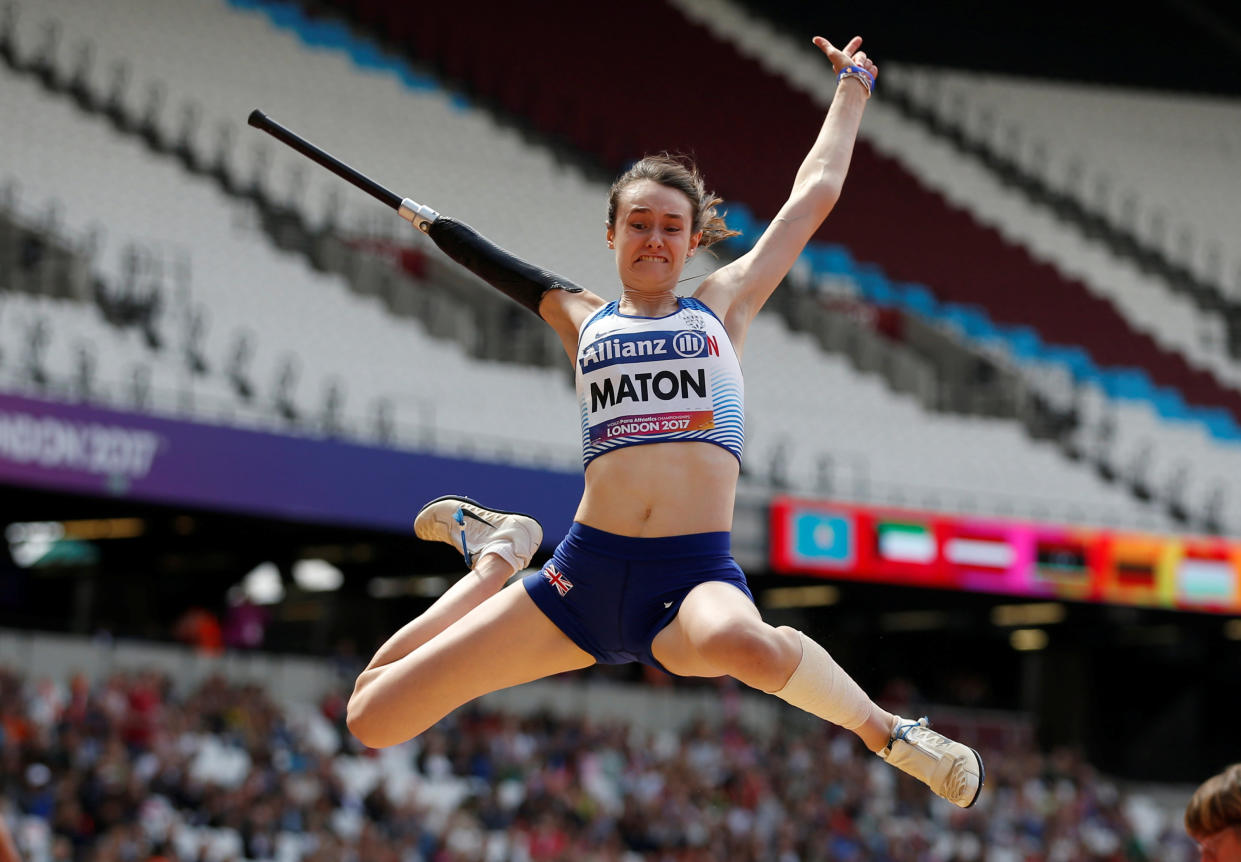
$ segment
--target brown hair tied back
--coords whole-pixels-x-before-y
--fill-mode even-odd
[[[702,231],[701,248],[731,237],[741,235],[739,231],[729,229],[724,220],[725,213],[718,210],[723,199],[706,190],[704,181],[697,168],[688,157],[663,153],[647,156],[635,163],[613,183],[609,196],[607,222],[609,228],[615,227],[619,194],[632,183],[647,179],[682,192],[691,201],[693,232]]]
[[[1186,808],[1185,817],[1186,830],[1193,838],[1202,838],[1228,827],[1241,826],[1241,762],[1230,766],[1218,774],[1208,779],[1196,790]]]

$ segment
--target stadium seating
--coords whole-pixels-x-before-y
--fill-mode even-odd
[[[719,62],[687,65],[679,86],[694,99],[649,98],[616,85],[612,68],[596,59],[609,53],[599,42],[608,37],[565,8],[565,29],[554,53],[534,51],[530,75],[538,75],[539,63],[576,69],[572,87],[562,85],[551,71],[542,80],[547,101],[558,106],[544,131],[569,138],[613,167],[651,147],[668,146],[693,151],[724,196],[744,202],[762,220],[771,218],[786,194],[790,178],[818,127],[821,109],[812,98],[787,86],[776,74],[740,54],[734,46],[673,13],[665,16],[644,53],[653,59],[687,51]],[[1177,387],[1192,404],[1223,407],[1241,419],[1241,392],[1224,385],[1209,371],[1191,367],[1181,355],[1161,347],[1150,336],[1132,327],[1113,305],[1093,295],[1081,282],[1055,271],[922,184],[899,163],[863,144],[855,152],[846,194],[854,202],[847,217],[828,220],[819,238],[847,246],[857,260],[878,264],[892,281],[925,283],[939,299],[984,308],[996,324],[1033,326],[1047,342],[1083,347],[1098,365],[1142,368],[1157,384]],[[404,3],[369,3],[359,18],[380,33],[423,33],[410,47],[431,52],[417,55],[486,97],[504,103],[498,81],[511,35],[534,23],[516,9],[495,9],[484,28],[468,27],[457,17],[435,8],[406,12]],[[738,103],[744,104],[747,127],[780,132],[756,135],[730,134],[719,118],[733,116]],[[573,105],[568,90],[608,93],[608,98]],[[523,44],[538,46],[539,32],[529,32]],[[716,128],[722,133],[704,135],[701,130]],[[644,121],[631,121],[639,111]]]
[[[227,203],[203,182],[186,184],[175,165],[148,162],[141,147],[111,139],[107,131],[77,117],[68,105],[38,106],[32,86],[17,84],[10,93],[31,95],[32,102],[14,107],[39,118],[37,128],[83,149],[64,155],[70,164],[86,159],[86,151],[109,160],[111,175],[85,176],[66,171],[50,172],[46,193],[109,201],[107,211],[82,204],[74,218],[111,218],[113,236],[163,237],[221,262],[220,270],[203,274],[196,293],[207,306],[216,330],[228,333],[251,329],[258,333],[253,376],[270,392],[284,355],[298,356],[306,381],[294,387],[297,410],[313,414],[315,389],[339,374],[358,401],[407,391],[418,399],[399,415],[403,424],[420,427],[431,421],[443,447],[455,431],[483,452],[562,440],[561,463],[569,463],[576,440],[569,418],[574,412],[570,390],[555,372],[494,365],[479,370],[478,388],[491,392],[487,409],[497,415],[530,417],[508,435],[513,442],[489,441],[469,424],[478,413],[471,400],[452,397],[471,362],[461,356],[463,372],[446,379],[409,379],[404,369],[428,363],[439,346],[321,275],[275,255],[259,240],[218,229],[230,219]],[[748,364],[753,422],[750,458],[760,472],[780,456],[791,487],[810,489],[819,473],[818,459],[823,452],[834,452],[838,475],[849,477],[841,493],[889,502],[920,503],[981,511],[996,504],[993,464],[1010,464],[1025,477],[1006,486],[1026,488],[1012,500],[998,499],[1002,510],[1050,517],[1055,514],[1162,529],[1171,525],[1115,488],[1046,454],[1041,458],[1025,458],[1029,445],[1011,423],[968,423],[945,416],[920,416],[920,408],[896,400],[873,382],[858,378],[841,359],[826,358],[805,339],[798,344],[773,319],[765,316],[751,338]],[[62,380],[72,377],[72,338],[87,338],[99,345],[99,380],[116,389],[134,360],[134,339],[111,333],[88,308],[60,302],[64,315],[56,318],[52,300],[16,300],[10,315],[15,324],[42,302],[54,324],[49,374]],[[148,355],[155,390],[175,393],[188,380],[196,406],[226,416],[231,402],[239,420],[275,422],[269,411],[244,410],[220,373],[195,376]],[[808,364],[823,369],[826,398],[809,398],[787,385],[784,369]],[[171,207],[188,204],[187,218],[176,220],[177,235],[143,215],[145,207]],[[206,352],[218,366],[230,348],[223,335],[208,336]],[[284,325],[286,309],[300,303],[304,309],[295,328]],[[828,435],[793,436],[786,428],[832,429]],[[952,446],[945,457],[931,458],[928,453],[941,441]],[[970,446],[953,445],[963,427],[970,428]],[[925,430],[920,442],[896,430],[916,427]],[[126,195],[127,188],[142,188],[141,200]],[[847,420],[857,423],[858,431],[847,437]],[[301,301],[307,294],[317,297],[313,307]],[[995,425],[994,435],[977,425]],[[112,184],[95,190],[95,181]]]
[[[1029,327],[1005,328],[996,318],[936,301],[919,285],[875,278],[856,262],[858,247],[821,265],[827,270],[859,272],[863,294],[917,313],[937,316],[1039,373],[1050,363],[1064,363],[1076,379],[1084,435],[1095,435],[1104,416],[1114,447],[1103,460],[1139,471],[1151,493],[1171,495],[1173,506],[1210,509],[1230,525],[1241,515],[1241,488],[1235,482],[1239,435],[1231,415],[1192,407],[1200,371],[1216,378],[1222,399],[1230,404],[1241,384],[1241,364],[1229,353],[1227,325],[1215,303],[1202,304],[1155,273],[1030,201],[1017,186],[880,100],[869,107],[861,135],[877,151],[895,160],[923,185],[986,228],[1087,289],[1083,304],[1060,316],[1084,327],[1067,344],[1087,346],[1094,359],[1079,350],[1049,349]],[[990,134],[989,146],[1046,179],[1053,188],[1096,210],[1094,177],[1104,173],[1112,191],[1107,216],[1121,229],[1136,219],[1138,239],[1161,244],[1174,260],[1172,216],[1193,241],[1187,251],[1196,256],[1178,261],[1227,295],[1232,262],[1213,259],[1231,254],[1225,229],[1240,217],[1238,175],[1229,162],[1241,133],[1241,115],[1233,102],[1223,99],[1024,80],[883,62],[881,89],[913,95],[913,102],[948,123],[964,123],[968,137]],[[679,9],[825,105],[834,87],[822,74],[819,53],[727,0],[675,3]],[[1126,357],[1116,370],[1107,370],[1092,346],[1090,328],[1103,340],[1124,343],[1122,328],[1093,319],[1083,306],[1107,302],[1143,338],[1152,339],[1183,368],[1166,387],[1145,380],[1137,356]],[[1034,324],[1046,301],[1041,283],[1013,301],[1031,306],[1015,313]],[[1185,129],[1202,129],[1190,158],[1179,146]],[[1120,212],[1121,189],[1145,209],[1139,214]],[[1165,223],[1164,236],[1149,233],[1152,217]],[[1184,204],[1199,193],[1208,203],[1200,209]]]
[[[986,141],[1062,192],[1137,236],[1235,301],[1241,298],[1241,261],[1228,226],[1236,222],[1241,185],[1235,169],[1236,153],[1241,144],[1241,122],[1234,100],[1200,95],[1166,91],[1135,91],[1065,82],[1053,84],[1027,79],[912,66],[900,68],[901,86],[928,110],[963,127],[969,137]]]
[[[959,131],[968,145],[1005,160],[1119,230],[1129,230],[1154,253],[1166,255],[1225,295],[1241,291],[1241,267],[1222,227],[1237,219],[1237,181],[1231,162],[1241,135],[1241,118],[1231,100],[1175,92],[1138,91],[1063,81],[1054,83],[945,68],[920,66],[884,59],[882,92],[895,94],[931,116],[941,134],[931,136],[921,125],[901,121],[900,110],[885,98],[872,107],[862,133],[875,147],[898,158],[918,179],[979,219],[1113,301],[1132,324],[1235,384],[1238,367],[1220,355],[1219,320],[1214,314],[1186,323],[1185,299],[1158,273],[1135,272],[1135,261],[1108,250],[1102,238],[1086,239],[1076,225],[1058,225],[1045,208],[1033,207],[1008,175],[1003,190],[982,163],[957,150],[942,130]],[[830,99],[833,84],[823,76],[820,55],[729,0],[677,1],[677,8],[823,103]],[[1184,129],[1201,130],[1186,147]],[[1161,309],[1174,320],[1152,316],[1152,309]],[[1207,303],[1204,310],[1216,312],[1219,303]]]
[[[877,378],[858,374],[842,356],[825,355],[808,335],[792,335],[770,315],[760,315],[752,327],[746,350],[747,407],[753,417],[748,430],[757,441],[747,455],[760,469],[776,459],[795,490],[813,491],[821,457],[829,456],[836,482],[833,492],[845,497],[939,509],[1111,523],[1140,522],[1155,530],[1173,529],[1172,522],[1157,509],[1143,506],[1123,489],[1103,482],[1091,472],[1069,464],[1049,442],[1033,443],[1013,421],[926,412],[912,397],[892,395]],[[808,367],[815,369],[812,383],[799,370]]]
[[[272,423],[270,406],[282,372],[300,376],[287,385],[290,411],[313,417],[334,380],[345,381],[346,412],[358,417],[378,398],[394,399],[407,440],[423,444],[432,426],[437,446],[473,446],[477,452],[556,450],[558,463],[569,463],[576,442],[571,391],[552,371],[478,365],[460,356],[460,375],[411,377],[405,369],[428,366],[443,346],[295,258],[272,250],[253,229],[250,212],[205,181],[190,179],[174,160],[153,158],[134,137],[124,138],[96,119],[83,118],[68,101],[48,103],[29,79],[5,89],[12,108],[32,117],[31,133],[7,142],[13,164],[23,164],[24,196],[75,201],[74,229],[107,224],[99,266],[117,273],[122,240],[134,238],[193,253],[193,302],[206,310],[204,349],[214,373],[188,377],[204,403],[233,401],[238,420]],[[592,284],[615,279],[589,210],[601,207],[606,189],[558,168],[552,158],[437,90],[375,75],[338,53],[306,50],[292,32],[255,13],[219,7],[211,17],[195,5],[161,51],[132,61],[134,81],[161,80],[173,106],[182,92],[195,94],[206,124],[224,123],[267,95],[229,81],[251,63],[255,81],[277,56],[285,74],[272,85],[270,110],[315,124],[315,106],[324,95],[356,87],[368,97],[348,100],[359,148],[378,165],[414,165],[413,174],[444,187],[427,201],[461,201],[462,213],[511,247],[536,259],[567,259],[566,274]],[[747,370],[751,401],[750,472],[760,479],[777,468],[790,488],[814,489],[829,455],[838,491],[864,499],[981,511],[997,504],[1006,513],[1075,518],[1161,529],[1173,526],[1163,514],[1023,438],[1012,423],[930,416],[850,372],[847,365],[806,348],[775,323],[752,339]],[[131,32],[118,7],[96,23],[87,14],[68,17],[64,39],[95,37],[98,61],[126,55]],[[269,401],[253,407],[239,401],[222,370],[241,333],[255,333],[249,374]],[[804,393],[789,390],[781,369],[809,363],[835,378],[826,398],[814,400],[815,422],[805,423]],[[488,391],[491,416],[523,416],[506,440],[490,439],[479,429],[477,401],[453,393]],[[320,203],[338,192],[338,179],[313,171],[296,201],[309,220],[321,218]],[[205,27],[232,51],[226,58],[178,48],[178,34]],[[382,131],[386,117],[415,117],[421,147],[413,151]],[[338,224],[372,224],[375,204],[356,194]],[[267,178],[304,169],[299,156],[269,149]],[[126,372],[110,363],[124,351],[101,349],[100,380],[115,381]],[[93,158],[110,165],[109,173],[48,166],[89,164]],[[996,484],[994,465],[1016,465],[1012,483]],[[521,213],[560,212],[553,230]],[[848,403],[861,431],[847,432],[839,405]],[[867,429],[927,428],[922,444],[905,434]],[[932,440],[952,446],[949,457],[928,458]],[[467,368],[479,373],[477,385],[463,387]],[[1025,486],[1010,499],[993,489]],[[290,326],[288,308],[299,308],[297,326]],[[513,216],[501,224],[494,216],[505,209]],[[500,192],[526,181],[518,194]],[[177,373],[162,369],[156,383]],[[793,434],[800,427],[829,431]]]
[[[348,32],[338,25],[331,49],[306,45],[295,31],[276,25],[262,12],[177,0],[165,7],[166,22],[148,39],[148,8],[140,2],[122,2],[109,9],[56,0],[50,3],[20,3],[18,43],[33,55],[39,46],[42,21],[59,20],[64,64],[70,62],[70,47],[86,39],[94,46],[96,87],[107,88],[115,63],[128,65],[131,80],[122,98],[129,113],[141,117],[147,93],[160,86],[166,91],[165,108],[155,119],[167,137],[177,136],[182,105],[195,104],[201,117],[193,144],[203,162],[216,160],[221,129],[231,128],[235,144],[223,153],[244,184],[256,173],[277,201],[293,198],[314,221],[322,220],[328,202],[340,201],[334,223],[359,232],[370,228],[380,205],[323,170],[308,170],[306,159],[244,124],[251,110],[258,107],[398,192],[466,220],[530,258],[557,260],[570,278],[589,285],[614,280],[614,267],[603,240],[603,200],[584,192],[583,177],[562,167],[548,150],[527,146],[517,131],[500,125],[485,112],[470,110],[427,78],[399,77],[346,54]],[[534,200],[558,213],[553,232],[545,228]],[[273,13],[297,14],[293,6],[272,6]],[[134,52],[135,39],[142,39],[143,51]],[[441,133],[450,124],[456,134]],[[478,174],[484,162],[490,174]]]
[[[1210,372],[1233,389],[1241,389],[1241,367],[1228,352],[1224,321],[1218,314],[1206,311],[1156,278],[1142,274],[1134,264],[1083,236],[1075,227],[1064,225],[1052,210],[1032,207],[1019,191],[1007,187],[985,168],[961,158],[949,144],[883,110],[868,118],[869,139],[879,148],[909,166],[919,179],[983,223],[1001,233],[1008,241],[1025,246],[1036,260],[1054,266],[1064,277],[1080,281],[1089,291],[1089,298],[1108,301],[1133,329],[1153,339],[1163,349],[1184,356],[1192,368]]]
[[[540,425],[548,392],[558,394],[568,417],[575,415],[562,377],[549,370],[528,369],[503,389],[532,412],[532,417],[504,440],[488,440],[465,401],[443,400],[439,393],[470,385],[472,369],[480,375],[473,385],[482,390],[503,373],[425,335],[417,324],[388,315],[376,300],[361,300],[338,279],[315,272],[304,260],[276,252],[261,234],[236,227],[245,210],[203,180],[192,180],[172,160],[152,160],[137,141],[121,137],[97,120],[82,117],[70,103],[45,100],[33,82],[7,76],[3,109],[26,117],[25,133],[3,138],[4,162],[21,173],[23,196],[46,201],[74,201],[65,218],[74,231],[104,225],[98,266],[113,279],[118,278],[123,245],[133,239],[181,250],[191,257],[197,271],[188,296],[171,296],[168,325],[176,329],[189,308],[205,310],[206,330],[203,348],[212,365],[211,374],[185,374],[179,356],[147,350],[135,356],[129,335],[108,330],[95,310],[67,301],[14,297],[4,320],[16,327],[40,314],[47,318],[51,337],[47,358],[54,375],[67,380],[75,339],[92,342],[99,362],[98,377],[107,389],[123,390],[137,361],[147,365],[155,376],[153,388],[166,397],[157,406],[177,411],[184,384],[208,416],[256,421],[270,427],[279,423],[271,407],[280,371],[291,361],[301,374],[291,391],[297,413],[313,418],[319,410],[324,391],[334,378],[347,381],[350,414],[364,418],[378,398],[390,398],[395,406],[394,421],[417,441],[433,413],[439,444],[451,451],[455,432],[464,433],[476,451],[516,450],[515,458],[562,443],[560,463],[572,463],[577,440],[574,429],[552,419]],[[252,410],[231,390],[224,369],[238,333],[257,332],[251,371],[265,398]],[[457,353],[453,376],[421,375],[413,397],[402,397],[406,379],[433,354],[440,360]],[[290,326],[290,309],[309,309]]]

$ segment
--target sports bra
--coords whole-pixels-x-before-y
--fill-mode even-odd
[[[714,442],[741,460],[744,442],[744,386],[738,357],[721,321],[705,304],[691,297],[678,297],[678,310],[666,316],[651,318],[620,314],[617,301],[610,302],[588,319],[580,331],[575,368],[575,379],[581,417],[584,466],[606,452],[626,446],[669,441]]]

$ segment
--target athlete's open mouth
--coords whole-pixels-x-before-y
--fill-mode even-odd
[[[638,258],[639,262],[648,262],[667,263],[668,261],[666,257],[657,256],[643,255]]]

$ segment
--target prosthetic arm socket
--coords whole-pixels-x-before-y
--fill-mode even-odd
[[[439,216],[429,226],[427,233],[439,248],[455,261],[509,297],[538,315],[540,301],[547,291],[557,289],[581,293],[582,288],[561,277],[523,261],[491,242],[468,225],[446,216]]]

